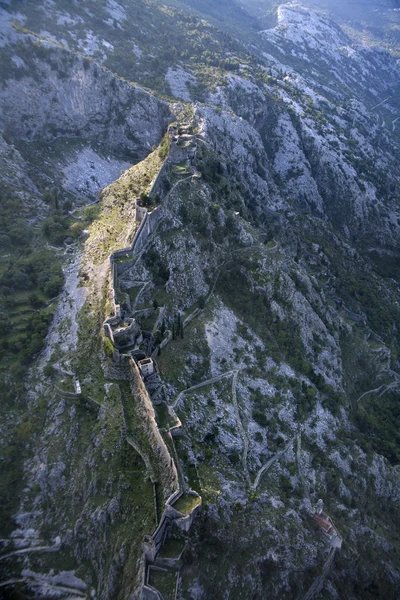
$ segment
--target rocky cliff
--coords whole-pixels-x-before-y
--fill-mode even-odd
[[[3,58],[0,126],[10,149],[20,154],[25,162],[24,172],[34,183],[25,187],[32,192],[34,184],[42,192],[55,187],[70,195],[78,203],[96,199],[99,190],[113,181],[132,163],[143,159],[162,137],[169,119],[169,107],[144,90],[117,77],[93,61],[78,54],[66,51],[54,43],[41,43],[37,38],[20,34],[16,43],[3,47]],[[10,177],[7,169],[4,177]]]
[[[161,431],[170,428],[174,411],[182,427],[169,451],[176,457],[181,482],[203,496],[203,510],[185,539],[187,546],[176,574],[159,571],[154,585],[168,598],[238,598],[382,597],[395,598],[399,583],[397,503],[400,495],[398,419],[399,345],[398,268],[399,210],[398,65],[381,50],[357,47],[340,28],[310,9],[291,4],[279,8],[276,28],[252,34],[249,48],[192,16],[153,4],[153,21],[165,14],[165,31],[157,35],[141,15],[127,35],[129,12],[143,3],[100,2],[97,20],[93,4],[51,2],[45,19],[42,7],[8,5],[4,10],[1,105],[3,182],[15,192],[18,180],[28,208],[39,220],[47,209],[40,196],[49,186],[84,203],[131,162],[138,163],[102,192],[97,213],[66,269],[66,287],[55,311],[46,347],[27,374],[30,426],[19,427],[25,454],[24,480],[0,553],[7,575],[0,583],[7,591],[20,582],[27,597],[137,598],[143,583],[142,537],[155,530],[163,502],[175,485],[176,473],[167,466],[170,437],[159,437],[152,410]],[[119,351],[154,356],[159,376],[147,386],[155,407],[150,407],[141,382],[131,372],[103,331],[103,320],[113,315],[121,340],[135,321],[143,340]],[[168,91],[178,102],[170,103],[120,77],[129,68],[144,80],[151,37],[155,56],[168,49],[153,82],[159,93]],[[343,543],[340,551],[317,529],[310,515],[320,497]],[[146,208],[160,217],[133,251],[127,251]],[[163,37],[175,18],[180,24],[174,34],[174,52]],[[121,247],[122,251],[111,275],[109,253]],[[195,64],[191,58],[194,30],[198,40]],[[101,65],[112,60],[119,77]],[[129,62],[121,41],[129,43]]]

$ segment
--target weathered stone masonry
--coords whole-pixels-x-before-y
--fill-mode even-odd
[[[136,362],[129,356],[121,355],[116,348],[114,355],[115,362],[128,361],[129,380],[134,400],[153,453],[156,458],[156,463],[151,470],[150,476],[154,484],[158,481],[162,484],[164,493],[169,496],[165,504],[165,508],[159,523],[152,535],[145,537],[143,545],[144,553],[144,577],[141,597],[145,600],[163,600],[159,591],[149,585],[150,568],[157,561],[157,555],[171,528],[176,527],[187,532],[201,507],[201,497],[194,491],[184,489],[183,479],[179,474],[176,463],[163,438],[156,422],[153,404]],[[130,320],[129,326],[116,331],[112,329],[120,323],[123,315],[117,298],[118,276],[133,266],[165,217],[163,206],[159,206],[150,213],[144,207],[136,206],[136,219],[140,224],[131,246],[114,251],[110,256],[112,308],[113,315],[104,322],[104,332],[114,345],[124,337],[129,340],[129,335],[134,336],[141,333],[134,319]],[[173,504],[186,492],[199,497],[199,503],[188,516],[173,508]],[[170,155],[164,163],[153,183],[149,193],[149,196],[162,195],[164,184],[163,178],[170,162]],[[172,432],[168,431],[168,435],[173,448]],[[130,260],[118,263],[121,258]],[[168,342],[164,340],[163,346]]]

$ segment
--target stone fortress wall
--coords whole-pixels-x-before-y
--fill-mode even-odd
[[[164,488],[170,496],[179,486],[177,469],[174,461],[163,439],[156,422],[154,409],[151,400],[136,363],[133,359],[129,359],[129,380],[134,398],[139,409],[140,414],[146,434],[158,462],[157,469]]]
[[[130,357],[121,354],[116,348],[112,359],[117,363],[129,361],[129,379],[133,396],[137,404],[144,428],[152,450],[157,459],[157,465],[150,475],[154,485],[158,480],[162,485],[165,493],[169,494],[161,519],[152,535],[146,536],[143,543],[144,555],[144,577],[141,597],[145,600],[164,600],[159,591],[149,585],[150,568],[157,569],[157,555],[171,529],[177,527],[186,533],[201,508],[201,498],[196,492],[187,489],[173,457],[165,442],[156,422],[153,404],[149,393],[136,362]],[[161,205],[150,212],[142,206],[136,206],[136,220],[140,225],[133,239],[131,246],[114,251],[110,256],[112,307],[113,314],[104,323],[104,332],[114,345],[119,332],[112,329],[122,321],[121,308],[117,301],[118,277],[127,269],[132,268],[144,249],[151,241],[152,237],[165,217],[163,206]],[[161,198],[166,190],[165,181],[171,163],[182,161],[182,150],[176,143],[176,131],[171,127],[169,132],[171,143],[170,153],[153,182],[149,194],[153,199],[157,194]],[[199,498],[197,505],[187,516],[173,508],[173,504],[186,492]],[[172,337],[171,332],[161,345],[165,346]],[[166,432],[173,447],[172,431]],[[133,318],[129,326],[133,331],[136,324]],[[121,259],[128,259],[121,263],[117,263]],[[150,462],[146,456],[146,463]]]
[[[126,270],[132,267],[140,252],[147,246],[149,239],[156,231],[158,227],[165,217],[163,207],[159,206],[150,212],[144,207],[136,205],[136,221],[141,223],[130,246],[116,250],[110,254],[111,282],[111,288],[113,307],[113,315],[105,321],[105,325],[115,325],[119,323],[121,319],[121,312],[117,297],[118,277]],[[167,174],[169,167],[168,156],[149,189],[149,198],[155,198],[157,194],[161,195],[164,187],[164,178]],[[105,327],[105,334],[114,342],[113,338],[110,334],[111,328]],[[120,264],[116,261],[119,259],[127,259],[131,257],[132,261],[127,260]]]

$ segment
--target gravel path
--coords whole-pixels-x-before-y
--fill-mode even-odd
[[[59,551],[61,547],[59,542],[51,546],[43,546],[31,547],[18,550],[2,555],[0,555],[0,561],[16,556],[39,552],[55,552]]]
[[[195,390],[211,384],[216,383],[229,376],[237,372],[238,371],[231,370],[220,375],[216,376],[180,392],[177,397],[174,403],[171,405],[173,409],[175,409],[185,394]]]
[[[321,575],[317,577],[308,591],[302,599],[303,600],[311,600],[314,596],[322,591],[325,580],[330,570],[333,563],[336,551],[334,546],[330,551],[329,556],[323,567]]]
[[[250,484],[250,478],[248,470],[247,459],[248,452],[249,446],[249,441],[240,416],[239,407],[237,400],[237,380],[239,372],[240,371],[236,370],[233,377],[232,382],[232,399],[235,411],[237,423],[240,430],[241,435],[243,442],[243,448],[242,464],[246,479]]]
[[[280,457],[284,455],[293,443],[294,437],[289,442],[284,449],[278,452],[263,465],[258,472],[254,481],[251,487],[252,490],[255,491],[260,483],[260,479]]]

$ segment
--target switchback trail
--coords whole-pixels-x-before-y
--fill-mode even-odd
[[[240,416],[240,412],[237,397],[237,381],[239,373],[239,370],[231,370],[207,380],[180,392],[171,407],[174,411],[181,400],[184,394],[194,391],[202,387],[218,382],[227,377],[233,375],[232,382],[232,399],[237,423],[243,443],[242,465],[247,482],[250,483],[250,478],[247,464],[247,460],[249,445],[249,441]]]
[[[248,438],[246,433],[240,416],[239,407],[237,400],[237,380],[239,372],[237,369],[234,373],[232,381],[232,399],[235,411],[236,418],[243,442],[243,449],[242,464],[246,479],[250,484],[250,478],[247,463],[247,459],[249,444]]]
[[[209,379],[180,392],[177,397],[175,401],[171,406],[175,410],[183,396],[186,394],[211,384],[216,383],[229,376],[233,375],[237,371],[233,370],[228,371],[222,374]]]
[[[362,398],[363,398],[367,395],[375,393],[379,394],[378,395],[378,397],[382,396],[385,392],[398,387],[399,383],[400,382],[396,381],[389,384],[383,384],[377,388],[369,390],[363,393],[358,399],[356,403],[358,405]]]
[[[285,454],[292,444],[294,439],[292,438],[285,447],[285,448],[278,452],[263,465],[258,472],[255,479],[253,484],[252,484],[251,488],[254,492],[256,490],[259,484],[261,478],[278,459]]]
[[[321,575],[317,577],[306,594],[304,596],[301,600],[312,600],[314,596],[322,591],[325,580],[330,570],[333,563],[336,551],[336,547],[332,547],[330,551],[328,558],[323,567]]]
[[[55,552],[59,551],[61,547],[59,542],[51,546],[43,546],[31,547],[17,550],[0,556],[0,561],[20,555],[28,554],[38,552]]]

